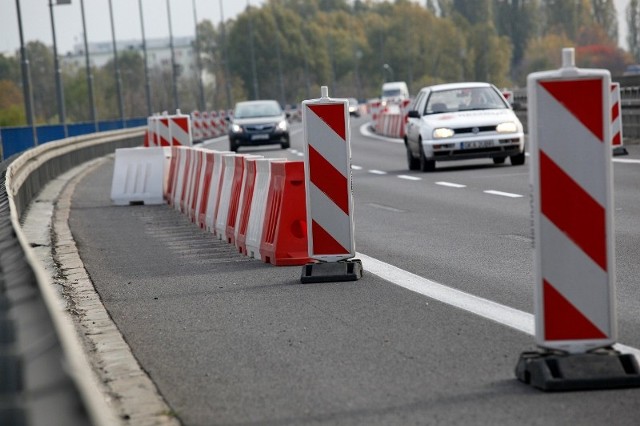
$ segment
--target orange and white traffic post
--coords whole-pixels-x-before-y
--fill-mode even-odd
[[[305,283],[312,282],[345,281],[358,280],[362,275],[362,265],[360,259],[353,259],[355,253],[351,167],[350,133],[348,103],[347,99],[329,99],[327,86],[322,86],[320,99],[302,101],[302,116],[305,145],[305,161],[306,207],[309,257],[317,261],[303,266],[301,281]]]
[[[622,114],[621,103],[620,84],[616,82],[611,82],[611,111],[612,141],[613,155],[628,155],[628,152],[623,144],[623,137]]]
[[[563,68],[558,70],[533,73],[528,76],[529,129],[535,246],[535,339],[540,351],[522,353],[516,369],[516,376],[522,381],[543,390],[569,390],[640,386],[640,376],[636,359],[632,354],[621,354],[611,348],[617,337],[615,305],[615,270],[613,216],[614,212],[611,151],[610,75],[608,70],[575,68],[573,49],[563,49]]]

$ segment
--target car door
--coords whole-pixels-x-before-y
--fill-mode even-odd
[[[407,145],[415,155],[420,151],[418,146],[420,134],[420,126],[421,118],[417,118],[412,117],[408,117],[406,127]],[[419,111],[419,116],[421,117],[424,109],[424,100],[426,99],[426,95],[424,91],[419,92],[419,93],[410,109],[410,110]]]

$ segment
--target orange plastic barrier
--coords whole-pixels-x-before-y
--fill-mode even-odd
[[[261,257],[264,262],[279,266],[303,265],[311,261],[308,254],[308,244],[306,218],[306,203],[304,165],[304,161],[291,161],[287,162],[271,162],[271,179],[266,209],[264,226],[260,248]]]

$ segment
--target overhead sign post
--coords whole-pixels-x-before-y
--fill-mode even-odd
[[[301,279],[302,283],[358,280],[362,275],[361,261],[353,258],[355,254],[351,168],[349,113],[347,99],[333,99],[328,97],[328,87],[322,86],[320,99],[302,101],[302,114],[305,144],[305,172],[308,245],[309,257],[317,261],[303,266]]]
[[[540,351],[523,353],[516,369],[518,379],[544,390],[563,390],[639,386],[640,380],[637,363],[633,355],[622,355],[610,348],[617,339],[615,304],[615,260],[614,253],[610,86],[610,73],[606,70],[575,68],[573,49],[563,49],[563,66],[560,70],[534,73],[528,76],[529,130],[535,240],[535,338]]]

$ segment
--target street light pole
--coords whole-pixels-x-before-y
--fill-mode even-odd
[[[63,125],[64,134],[65,138],[68,137],[68,130],[66,122],[66,113],[63,86],[58,54],[53,7],[53,0],[49,0],[50,16],[52,31],[54,61],[55,74],[56,94],[57,101],[59,122]]]
[[[16,7],[18,20],[20,43],[21,65],[23,88],[23,93],[27,123],[32,128],[33,145],[37,146],[38,142],[33,110],[33,100],[30,76],[29,63],[24,43],[21,14],[20,1],[16,0]]]
[[[91,115],[91,119],[94,124],[95,130],[97,132],[99,131],[95,101],[93,89],[93,77],[91,69],[87,36],[87,32],[85,16],[84,5],[84,0],[80,0],[83,30],[85,57],[87,78],[88,90],[90,106]]]
[[[223,5],[222,0],[219,0],[221,19],[221,31],[222,53],[223,57],[222,61],[224,66],[223,67],[223,77],[225,85],[225,89],[227,102],[227,110],[233,107],[231,89],[231,84],[229,80],[230,74],[228,67],[228,55],[227,50],[225,29],[224,16]]]
[[[198,33],[198,25],[196,5],[196,1],[194,0],[192,1],[193,7],[194,20],[195,30],[195,48],[196,60],[198,75],[199,99],[199,106],[201,111],[206,111],[206,105],[204,91],[204,87],[202,75],[203,70],[201,57],[200,56],[200,41]]]
[[[110,23],[111,23],[112,40],[114,59],[115,78],[117,90],[118,104],[120,118],[122,122],[122,126],[125,127],[125,119],[123,98],[122,87],[122,81],[121,74],[119,66],[115,31],[113,11],[112,4],[112,0],[109,0]]]
[[[253,20],[249,11],[250,5],[250,0],[247,0],[247,8],[249,23],[250,50],[253,81],[254,96],[253,99],[258,99],[259,97],[258,84],[256,64],[255,57],[254,45],[253,26]]]
[[[172,70],[173,92],[174,108],[176,110],[180,108],[179,103],[177,80],[177,68],[173,38],[172,30],[171,11],[170,4],[170,0],[167,0],[167,12],[169,29],[170,43]]]
[[[394,81],[394,73],[392,67],[385,63],[383,66],[384,70],[387,70],[389,73],[391,78],[390,81]]]
[[[141,25],[142,40],[143,56],[144,62],[145,84],[145,91],[147,107],[148,112],[148,116],[152,116],[151,90],[150,83],[148,63],[146,42],[142,1],[143,0],[139,0],[139,9]]]

